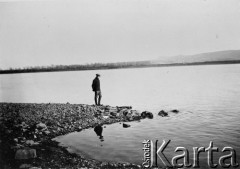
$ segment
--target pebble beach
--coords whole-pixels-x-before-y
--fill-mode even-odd
[[[99,125],[116,123],[119,122],[125,122],[141,120],[141,113],[133,109],[129,106],[118,107],[77,104],[72,104],[68,103],[64,104],[48,103],[41,104],[29,103],[0,103],[0,161],[1,168],[29,168],[33,169],[48,168],[142,168],[138,165],[129,163],[115,163],[93,160],[95,159],[87,159],[82,156],[70,153],[63,147],[59,146],[57,141],[51,140],[58,136],[67,134],[73,132],[80,132],[85,129],[94,127]]]

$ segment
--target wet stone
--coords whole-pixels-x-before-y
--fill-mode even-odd
[[[168,116],[168,113],[163,110],[161,110],[158,114],[158,115],[163,117]]]
[[[131,125],[124,123],[123,122],[123,127],[126,128],[130,127]]]
[[[175,110],[170,111],[174,113],[179,113],[179,110],[173,109]]]
[[[153,118],[153,114],[152,113],[148,111],[145,111],[141,113],[141,117],[143,118],[147,118],[152,119]]]

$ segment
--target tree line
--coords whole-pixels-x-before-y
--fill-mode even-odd
[[[63,71],[74,71],[89,70],[110,69],[130,68],[151,67],[156,67],[177,66],[182,66],[201,65],[205,65],[226,64],[240,64],[240,60],[232,60],[228,61],[216,61],[196,62],[176,63],[161,64],[157,63],[153,63],[150,61],[145,61],[127,62],[107,63],[96,63],[81,65],[61,65],[41,66],[30,67],[18,68],[10,68],[6,70],[4,70],[0,69],[0,74],[22,73],[46,72]]]
[[[38,72],[42,72],[61,71],[68,71],[87,70],[106,69],[128,68],[133,67],[139,67],[148,66],[152,63],[149,61],[138,61],[134,62],[125,62],[107,63],[96,63],[80,65],[76,64],[77,65],[59,65],[41,66],[30,66],[22,68],[11,68],[4,70],[0,69],[0,73],[4,74],[5,73],[19,73]]]

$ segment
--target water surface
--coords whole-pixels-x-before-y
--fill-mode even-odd
[[[208,147],[211,140],[216,147],[218,145],[220,152],[224,146],[230,146],[236,149],[239,160],[240,147],[239,143],[240,137],[240,128],[239,124],[240,118],[240,64],[235,65],[217,65],[152,68],[90,71],[39,73],[4,75],[0,75],[0,102],[63,102],[93,104],[93,93],[91,90],[91,84],[96,72],[101,74],[101,83],[103,98],[102,97],[103,104],[113,105],[131,105],[134,109],[150,111],[154,113],[154,119],[131,123],[131,128],[122,128],[122,124],[114,124],[103,129],[103,142],[96,134],[92,128],[79,133],[72,133],[66,136],[58,137],[61,144],[67,146],[71,152],[83,153],[88,157],[100,160],[124,162],[142,163],[143,153],[141,144],[144,139],[159,140],[159,146],[163,139],[172,141],[166,150],[166,154],[170,159],[175,154],[173,150],[177,146],[183,146],[187,148],[191,151],[193,147],[199,146]],[[177,109],[181,112],[177,114],[172,113],[169,117],[163,118],[156,115],[162,109],[166,110]],[[201,157],[201,163],[202,168],[207,168],[206,157],[203,153]],[[217,152],[215,162],[223,154]]]

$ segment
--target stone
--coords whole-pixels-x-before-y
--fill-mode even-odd
[[[112,111],[110,112],[114,111],[113,112],[117,111],[117,109],[118,108],[114,107],[107,106],[106,108],[105,106],[105,111]]]
[[[141,113],[141,117],[143,118],[147,118],[152,119],[153,118],[153,114],[152,113],[148,111],[145,111]]]
[[[104,120],[105,119],[109,118],[109,116],[103,116]]]
[[[47,128],[46,124],[42,123],[40,123],[35,126],[39,129],[46,129]]]
[[[32,166],[29,164],[22,164],[18,167],[21,169],[24,168],[28,168]]]
[[[126,116],[128,115],[129,111],[127,110],[125,111],[123,111],[123,115]]]
[[[117,115],[117,113],[115,112],[110,112],[110,115],[116,117]]]
[[[129,121],[133,121],[134,120],[132,116],[128,116],[127,119]]]
[[[136,110],[131,110],[132,117],[133,116],[140,116],[140,113]]]
[[[146,118],[146,111],[145,111],[141,113],[141,117],[144,118]]]
[[[175,110],[170,111],[174,113],[179,113],[179,110],[173,109]]]
[[[15,159],[25,159],[36,158],[37,157],[36,153],[36,149],[25,148],[23,149],[19,149],[17,150],[15,155]]]
[[[127,114],[128,114],[130,110],[126,109],[123,109],[119,111],[119,115],[122,116],[127,116]]]
[[[43,132],[47,135],[50,134],[50,131],[47,130]]]
[[[153,114],[151,112],[147,112],[147,118],[152,119],[153,119]]]
[[[106,111],[101,115],[105,116],[109,116],[110,114],[110,112],[108,111]]]
[[[132,109],[132,106],[117,106],[118,109]]]
[[[27,140],[25,143],[29,145],[33,145],[35,142],[32,140]]]
[[[28,140],[24,143],[30,146],[37,145],[39,145],[39,143],[37,142],[32,141],[34,140]]]
[[[133,120],[141,120],[141,116],[133,116]]]
[[[130,125],[125,123],[123,123],[123,127],[126,128],[130,127]]]
[[[16,146],[11,146],[11,149],[18,149],[23,148],[23,145],[20,144],[16,144]]]
[[[18,143],[18,139],[16,138],[14,138],[14,142],[17,143]]]
[[[23,122],[19,125],[23,128],[27,128],[29,126],[24,122]]]
[[[158,114],[158,115],[163,117],[168,116],[168,113],[163,110],[161,110]]]

